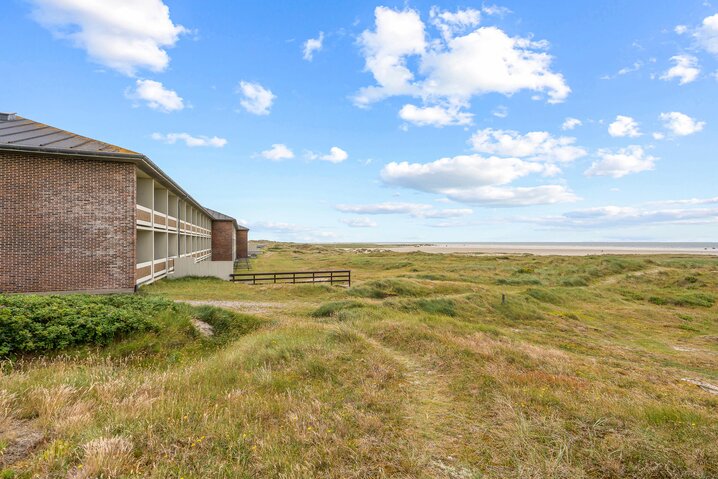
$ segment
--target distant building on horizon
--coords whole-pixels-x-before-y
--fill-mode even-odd
[[[63,130],[9,113],[0,113],[0,293],[49,292],[130,292],[140,286],[168,276],[204,275],[225,276],[231,273],[234,260],[247,257],[248,230],[233,218],[202,206],[143,154]]]

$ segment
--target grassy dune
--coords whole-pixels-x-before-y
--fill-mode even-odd
[[[718,397],[683,378],[718,383],[718,259],[702,257],[501,257],[384,253],[356,253],[328,247],[279,244],[271,246],[253,266],[256,271],[349,268],[355,281],[351,289],[321,285],[240,285],[205,279],[165,280],[142,290],[143,296],[210,303],[204,307],[179,305],[160,315],[162,328],[136,333],[101,348],[83,346],[41,358],[29,356],[3,361],[0,382],[0,451],[13,451],[18,459],[3,472],[8,477],[209,477],[362,478],[598,477],[695,478],[718,477]],[[190,326],[193,316],[215,326],[216,336],[203,338]],[[25,454],[18,453],[21,438],[37,438]]]

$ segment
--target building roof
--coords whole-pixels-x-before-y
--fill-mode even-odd
[[[135,164],[138,168],[157,180],[166,187],[210,216],[209,211],[191,196],[147,157],[143,154],[104,142],[63,130],[19,116],[13,113],[0,113],[0,151],[16,151],[50,155],[79,157],[96,160],[128,162]]]
[[[59,149],[83,153],[94,153],[103,152],[127,154],[139,154],[135,152],[121,147],[69,132],[46,124],[37,122],[14,114],[0,114],[0,145],[15,146],[33,148],[48,148]]]
[[[232,221],[236,230],[250,230],[246,226],[239,225],[235,218],[229,216],[214,210],[207,208],[205,208],[209,214],[211,218],[215,221]]]

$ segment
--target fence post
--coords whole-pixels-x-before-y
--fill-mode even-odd
[[[351,271],[348,271],[348,287],[351,287]]]

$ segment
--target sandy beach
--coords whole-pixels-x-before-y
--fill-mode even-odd
[[[572,256],[601,255],[648,255],[665,254],[718,255],[718,249],[714,246],[677,244],[673,245],[669,243],[664,245],[652,243],[644,245],[636,244],[564,244],[558,243],[534,244],[508,243],[504,244],[450,243],[429,243],[425,244],[377,246],[377,249],[387,250],[406,253],[419,251],[428,253],[447,254],[461,253],[466,254],[486,254],[490,255],[507,254],[529,254],[545,256],[549,255]]]

